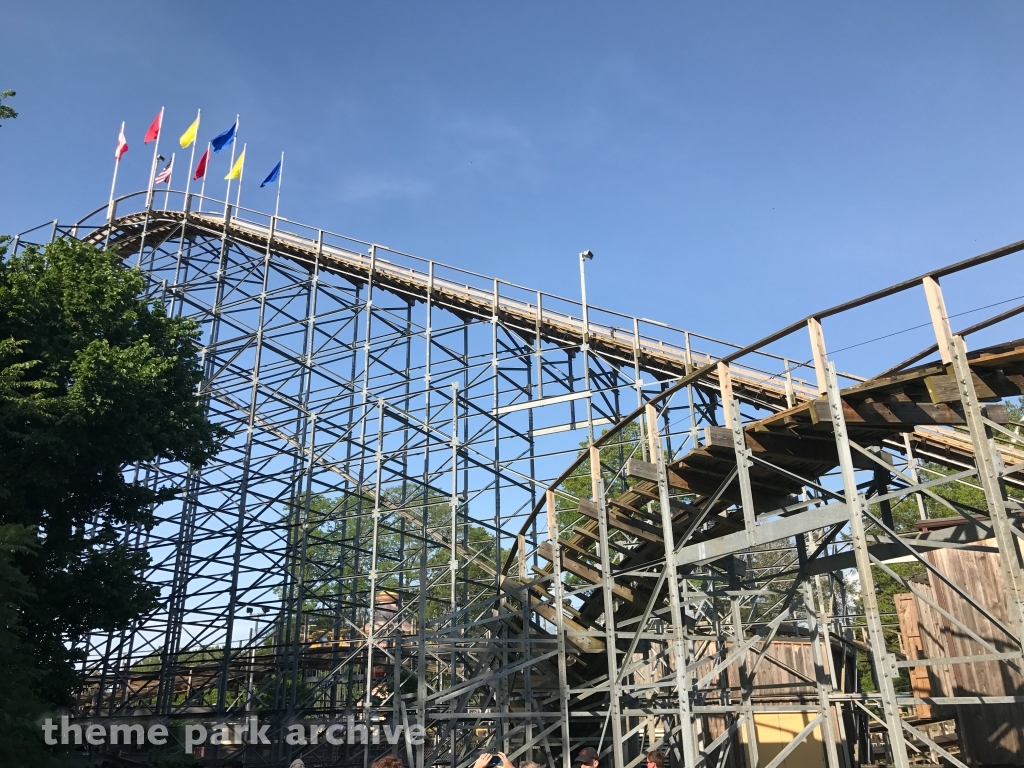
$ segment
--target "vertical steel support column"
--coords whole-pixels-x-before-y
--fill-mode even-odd
[[[696,448],[699,444],[699,431],[697,411],[694,402],[694,388],[692,384],[687,384],[686,386],[689,411],[690,427],[689,431],[691,443],[691,448]],[[684,331],[685,352],[684,365],[685,373],[688,375],[693,372],[694,367],[690,336],[690,331]]]
[[[566,639],[564,620],[564,591],[561,566],[561,548],[559,538],[559,527],[557,521],[557,508],[554,491],[548,488],[545,493],[548,541],[553,553],[553,592],[555,604],[555,624],[562,750],[562,768],[570,768],[572,763],[569,721],[569,704],[570,692],[567,676]]]
[[[845,502],[848,508],[852,543],[861,587],[861,592],[873,660],[880,689],[883,717],[888,733],[894,768],[909,768],[906,744],[893,681],[898,672],[894,656],[887,651],[879,609],[862,515],[863,500],[858,491],[834,363],[825,361],[826,389],[843,482]]]
[[[835,660],[831,652],[832,648],[829,611],[828,604],[825,599],[821,575],[816,575],[810,580],[817,609],[815,616],[821,640],[822,654],[827,663],[828,679],[831,691],[842,691],[842,682],[837,675]],[[836,729],[839,735],[840,755],[841,768],[853,768],[853,746],[849,741],[841,704],[833,702]],[[812,549],[816,548],[817,542],[814,532],[809,532],[807,536]],[[848,653],[848,649],[844,648],[843,653]]]
[[[177,303],[177,296],[179,289],[182,259],[184,251],[184,242],[189,225],[189,218],[191,211],[192,195],[190,194],[185,197],[183,212],[183,217],[181,227],[181,234],[176,254],[174,278],[173,281],[172,299],[168,308],[168,315],[173,317]],[[192,243],[190,240],[189,247],[189,252],[191,251]]]
[[[430,491],[431,401],[431,369],[433,290],[435,264],[429,261],[425,305],[425,327],[424,331],[425,349],[423,386],[424,390],[424,432],[427,436],[424,441],[423,456],[422,495],[423,501],[421,543],[419,571],[419,599],[417,621],[418,646],[417,653],[417,723],[425,727],[427,710],[427,641],[426,637],[428,616],[427,609],[430,595],[429,582],[429,559],[430,525],[429,512],[431,504]],[[425,749],[421,746],[414,756],[416,764],[411,768],[424,768]]]
[[[501,422],[496,416],[493,421],[492,464],[491,469],[494,480],[494,516],[495,542],[494,561],[495,571],[494,582],[495,594],[499,595],[497,606],[498,614],[505,615],[506,605],[500,585],[502,567],[501,552],[501,474],[500,468]],[[499,405],[499,392],[500,388],[499,373],[498,339],[500,284],[495,278],[492,283],[491,350],[492,412],[497,413]],[[509,715],[509,703],[507,679],[503,677],[498,680],[495,693],[499,712],[503,715]],[[507,625],[500,621],[497,626],[498,639],[501,649],[499,660],[503,668],[508,667],[508,648]],[[509,743],[507,738],[508,722],[507,717],[502,717],[497,720],[496,742],[502,745],[502,751],[509,752]],[[468,533],[468,519],[466,528]]]
[[[450,553],[449,557],[450,579],[450,610],[454,615],[457,610],[457,575],[459,566],[457,549],[458,505],[458,450],[459,446],[458,425],[458,382],[451,382],[452,421],[450,442],[452,467],[451,467],[450,522]],[[454,675],[455,656],[453,654],[453,663],[452,674]],[[453,626],[455,620],[453,616]]]
[[[315,446],[316,414],[312,413],[309,418],[310,450],[306,461],[305,480],[305,492],[301,510],[297,516],[295,534],[299,551],[297,574],[293,577],[295,606],[294,615],[294,635],[290,638],[292,645],[291,654],[292,672],[287,693],[289,714],[293,714],[297,703],[299,671],[303,642],[308,642],[308,638],[302,637],[302,624],[304,617],[304,596],[312,490],[312,477],[315,453],[311,446]]]
[[[610,557],[608,517],[604,485],[601,469],[600,448],[590,445],[591,481],[596,491],[594,498],[597,506],[599,529],[599,551],[601,567],[606,649],[608,668],[609,716],[612,728],[612,744],[613,764],[615,768],[626,768],[623,752],[623,734],[621,716],[621,689],[618,672],[614,600],[614,579]]]
[[[737,466],[737,479],[740,489],[745,532],[749,546],[754,546],[756,522],[756,514],[749,471],[753,464],[752,453],[746,445],[739,400],[734,397],[729,366],[720,362],[717,367],[722,396],[722,405],[725,413],[726,425],[732,432],[735,458]]]
[[[740,704],[746,737],[747,768],[760,768],[759,747],[757,739],[757,729],[751,699],[753,680],[749,673],[746,658],[748,651],[744,651],[737,664],[741,700]],[[737,648],[745,641],[745,637],[740,606],[740,598],[738,594],[731,594],[728,596],[730,607],[730,615],[733,631],[733,642]],[[737,569],[738,558],[730,557],[730,591],[739,592],[742,586]]]
[[[918,461],[914,455],[909,433],[904,433],[903,437],[907,462],[907,475],[915,485],[919,483]],[[914,496],[917,504],[920,519],[924,520],[928,518],[927,509],[925,504],[923,495],[915,492]]]
[[[662,448],[656,407],[649,403],[645,407],[645,419],[649,454],[657,469],[659,498],[662,520],[664,543],[666,579],[669,601],[671,625],[671,654],[676,696],[679,708],[682,755],[682,765],[693,768],[697,763],[697,751],[687,669],[688,656],[685,638],[685,616],[679,590],[679,576],[672,520],[671,501],[666,462]],[[641,632],[646,628],[638,626],[636,631]]]
[[[255,425],[257,396],[259,388],[259,376],[263,339],[266,301],[271,250],[276,220],[272,218],[265,252],[256,333],[256,343],[251,377],[250,396],[239,498],[230,588],[225,631],[225,644],[222,659],[221,677],[218,688],[218,711],[223,712],[227,705],[226,697],[233,635],[233,626],[237,599],[239,574],[247,498],[253,436]]]
[[[972,442],[979,476],[999,550],[999,560],[1003,571],[1009,618],[1017,634],[1016,641],[1024,649],[1024,578],[1020,553],[1006,511],[1008,499],[1002,477],[1002,460],[994,441],[991,428],[986,424],[978,397],[963,338],[952,334],[942,291],[937,279],[927,275],[922,281],[930,316],[942,362],[951,365],[958,388]]]
[[[805,537],[802,533],[796,536],[797,551],[800,565],[802,570],[800,590],[804,606],[807,613],[808,636],[814,670],[815,682],[819,705],[819,714],[823,717],[821,729],[824,737],[826,761],[829,768],[846,768],[845,759],[841,761],[837,750],[835,717],[831,700],[832,688],[824,662],[824,656],[829,656],[829,667],[831,667],[831,652],[828,645],[824,644],[824,655],[822,651],[822,625],[820,621],[813,588],[809,577],[806,572],[808,562]]]
[[[642,375],[640,366],[641,356],[640,340],[638,319],[634,316],[632,320],[633,328],[633,346],[632,350],[633,360],[634,387],[637,401],[637,408],[643,405],[643,386]],[[645,438],[645,434],[640,434],[642,457],[643,461],[654,462],[649,452],[649,442]],[[643,427],[643,422],[641,419],[641,427]]]
[[[369,629],[366,639],[366,675],[363,714],[368,732],[373,728],[371,720],[373,679],[373,659],[376,629],[376,596],[380,505],[384,459],[383,451],[385,402],[382,398],[377,405],[378,430],[375,457],[375,475],[374,504],[372,512],[372,525],[370,563],[368,575],[369,587]],[[363,768],[369,768],[369,737],[363,741]],[[396,697],[401,695],[396,687]]]
[[[986,424],[977,395],[963,338],[952,335],[951,360],[972,441],[979,476],[984,492],[993,530],[997,541],[1010,622],[1017,634],[1017,643],[1024,649],[1024,575],[1022,571],[1021,556],[1011,524],[1006,513],[1008,499],[1002,477],[1002,459],[996,447],[991,428]]]
[[[450,684],[453,688],[457,683],[458,654],[457,579],[459,565],[457,553],[458,477],[458,450],[460,442],[458,432],[458,383],[453,381],[451,387],[452,422],[450,443],[451,453],[450,540],[449,566],[450,570],[450,602],[451,622],[449,633],[452,650],[450,656],[450,669],[449,674]],[[450,753],[451,765],[455,766],[457,762],[457,740],[458,722],[452,721],[450,731]],[[439,678],[443,680],[443,672],[438,669]]]
[[[586,410],[588,433],[588,445],[592,445],[594,440],[592,396],[589,394],[591,389],[589,365],[589,357],[590,343],[588,308],[586,294],[586,288],[584,272],[584,258],[582,253],[580,259],[581,284],[582,300],[581,331],[582,335],[581,348],[581,353],[583,365],[584,390],[588,392],[586,399]],[[592,494],[596,501],[597,495],[597,488],[592,483]],[[570,389],[572,385],[570,376]]]
[[[543,398],[543,352],[542,329],[543,321],[542,292],[536,291],[537,307],[537,311],[535,327],[535,350],[537,374],[537,393],[533,399],[538,399]]]
[[[745,532],[748,546],[754,547],[756,523],[756,514],[749,471],[753,464],[750,450],[746,445],[739,401],[734,397],[730,370],[727,364],[719,363],[717,369],[726,424],[732,433],[735,459],[737,467],[737,479],[740,489]],[[745,654],[737,663],[744,724],[747,737],[746,744],[748,768],[759,768],[759,750],[757,742],[757,730],[751,702],[753,680],[749,674]],[[745,637],[740,607],[740,596],[732,593],[729,597],[735,645],[744,643]],[[732,558],[731,589],[738,592],[741,588],[740,578],[735,569],[737,558]]]

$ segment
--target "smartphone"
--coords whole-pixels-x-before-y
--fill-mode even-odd
[[[499,768],[502,764],[502,760],[499,754],[495,753],[492,756],[488,764],[487,768]]]

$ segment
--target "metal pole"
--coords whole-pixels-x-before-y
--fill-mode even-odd
[[[604,482],[601,473],[600,448],[590,445],[591,480],[597,491],[595,498],[597,508],[599,529],[599,553],[601,573],[605,637],[608,671],[609,717],[612,729],[612,745],[613,765],[617,768],[625,768],[621,714],[621,687],[618,674],[614,595],[615,582],[610,557],[608,514],[604,488]]]
[[[285,154],[282,151],[277,183],[277,189],[275,205],[275,219],[279,214],[279,208],[281,193],[281,189]]]
[[[207,161],[202,178],[199,204],[197,212],[201,214],[205,191],[205,185],[207,177],[209,174],[212,150],[212,143],[208,142],[205,157],[206,155]]]
[[[195,150],[198,143],[198,132],[200,127],[199,123],[201,119],[201,108],[197,112],[197,116],[196,120],[197,126],[196,134],[191,141],[191,151],[185,191],[185,198],[187,201],[193,172]]]
[[[451,385],[452,420],[450,444],[452,468],[451,472],[450,519],[450,554],[449,558],[450,572],[450,609],[453,615],[453,623],[457,607],[457,575],[458,571],[457,542],[458,480],[457,466],[459,441],[458,430],[458,383],[453,381]],[[452,672],[454,676],[455,660],[453,651]]]
[[[236,211],[240,205],[240,196],[242,189],[242,183],[244,175],[244,161],[246,148],[247,144],[243,144],[243,151],[240,157],[242,164],[241,168],[239,170],[239,182],[236,197]]]
[[[115,152],[115,163],[113,176],[108,207],[108,222],[111,222],[113,218],[114,206],[114,199],[117,175],[119,167],[120,158]],[[121,127],[119,137],[123,135],[125,124],[123,120]]]
[[[649,402],[645,408],[645,417],[649,454],[657,469],[659,500],[663,528],[666,578],[672,627],[671,648],[676,698],[678,702],[681,731],[683,765],[690,767],[697,765],[697,752],[695,743],[687,668],[687,650],[685,640],[685,618],[682,601],[680,597],[678,565],[675,552],[676,546],[672,520],[671,500],[666,463],[659,432],[657,408]],[[644,627],[638,626],[637,631],[644,631]]]
[[[235,129],[231,139],[231,154],[229,164],[229,172],[228,176],[230,176],[230,171],[234,164],[237,139],[240,116],[236,114]],[[230,195],[231,179],[228,177],[225,199],[225,220],[227,220],[227,212]]]
[[[372,513],[371,553],[368,578],[369,582],[369,629],[366,639],[366,680],[363,712],[368,733],[373,726],[371,717],[373,678],[373,660],[376,626],[376,600],[379,528],[382,479],[384,464],[383,444],[384,440],[384,422],[385,404],[384,400],[379,400],[377,410],[378,421],[377,442],[375,457],[376,474],[375,478],[374,505]],[[367,768],[369,761],[369,737],[363,743],[363,768]],[[397,686],[395,692],[396,699],[401,696]]]
[[[589,250],[580,253],[580,266],[582,321],[582,340],[581,347],[584,371],[584,389],[589,393],[590,389],[589,360],[589,329],[588,308],[586,292],[585,267],[585,260],[593,258],[593,254]],[[592,399],[588,393],[586,400],[588,435],[588,442],[592,445],[594,441],[592,406]],[[596,486],[592,486],[592,492],[596,500],[597,493]]]
[[[552,573],[555,608],[555,624],[562,750],[562,768],[571,768],[571,756],[569,699],[570,692],[567,674],[566,644],[564,614],[565,610],[561,566],[561,550],[557,517],[557,508],[554,491],[548,488],[545,493],[545,497],[548,525],[548,538],[553,554],[553,569]]]
[[[166,210],[168,206],[169,192],[171,184],[174,167],[175,153],[172,152],[172,155],[170,161],[170,173],[166,182],[165,196],[165,200],[164,209]]]
[[[153,201],[154,191],[154,182],[159,154],[158,152],[160,140],[160,135],[162,132],[162,121],[164,113],[164,109],[162,106],[158,118],[158,127],[154,147],[146,200],[146,205],[147,211],[151,206]]]
[[[1013,525],[1007,516],[1008,499],[1002,477],[1002,461],[989,427],[982,412],[962,337],[952,335],[950,348],[953,368],[972,441],[979,478],[983,487],[992,527],[999,550],[999,559],[1003,572],[1003,585],[1006,595],[1010,624],[1017,633],[1016,640],[1019,647],[1024,649],[1024,572]]]
[[[895,657],[887,651],[877,598],[862,513],[863,500],[858,490],[834,363],[826,358],[824,362],[826,389],[843,482],[845,502],[849,513],[850,533],[861,589],[861,595],[874,666],[880,689],[883,718],[887,729],[894,768],[910,768],[894,684],[898,672]]]

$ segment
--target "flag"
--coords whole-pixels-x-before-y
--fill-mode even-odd
[[[147,144],[157,139],[159,134],[161,121],[163,110],[160,111],[154,119],[145,136],[144,140],[144,144]]]
[[[171,179],[173,163],[173,158],[158,175],[154,178],[154,184],[168,183],[169,185]]]
[[[261,184],[260,186],[261,188],[273,183],[273,182],[277,181],[280,175],[281,167],[281,163],[280,160],[271,172]]]
[[[194,142],[196,138],[200,120],[198,116],[196,119],[182,135],[179,140],[180,145],[182,148],[186,148]]]
[[[227,146],[232,143],[235,137],[235,133],[237,128],[237,121],[228,129],[214,138],[211,143],[214,153],[218,153],[224,149]]]
[[[115,151],[115,159],[119,161],[125,152],[128,151],[129,147],[124,135],[124,127],[123,123],[119,134],[117,147]]]
[[[241,177],[245,158],[245,148],[238,157],[230,171],[224,178],[225,180],[238,179]]]
[[[196,168],[193,180],[197,180],[205,176],[210,152],[208,147],[202,156]]]

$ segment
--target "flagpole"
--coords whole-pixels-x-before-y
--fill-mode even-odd
[[[208,142],[206,153],[207,163],[202,179],[198,212],[202,212],[202,207],[205,191],[205,185],[206,179],[209,173],[210,155],[212,148],[212,142]]]
[[[196,134],[193,138],[192,143],[190,161],[186,183],[185,196],[183,204],[183,211],[188,200],[193,171],[195,150],[198,142],[198,133],[200,126],[199,124],[201,119],[201,109],[197,110],[196,129]]]
[[[235,130],[231,142],[232,148],[228,174],[230,177],[230,168],[233,168],[235,156],[235,151],[237,140],[237,135],[240,116],[236,114]],[[227,183],[228,181],[225,200],[225,220],[227,217],[227,209],[229,204],[230,196],[231,179],[227,178]]]
[[[112,220],[113,212],[113,207],[116,183],[120,158],[115,152],[115,165],[108,207],[108,221]],[[119,137],[123,134],[125,124],[123,120]]]
[[[280,163],[281,164],[278,176],[277,193],[275,207],[275,219],[278,217],[280,201],[284,159],[284,153],[282,151]]]
[[[236,212],[240,205],[240,197],[242,186],[242,182],[244,175],[244,160],[242,166],[239,170],[239,183],[236,196]],[[243,151],[241,155],[242,159],[245,156],[246,144],[243,144]]]
[[[156,173],[159,143],[162,130],[162,121],[164,114],[164,107],[162,107],[159,116],[157,134],[155,141],[151,170],[146,202],[146,208],[149,209],[152,205],[154,189],[154,181]]]
[[[175,157],[175,153],[172,152],[172,156],[170,160],[170,173],[166,182],[165,201],[164,210],[167,210],[168,200],[169,196],[169,192],[172,179],[174,164]]]

